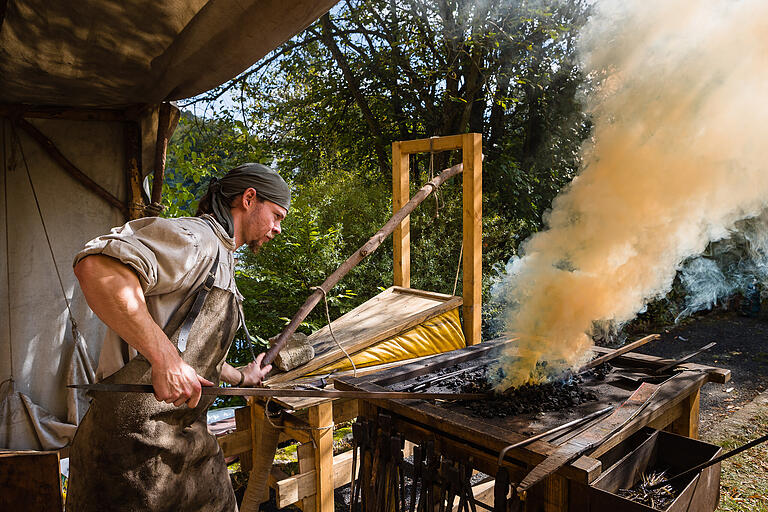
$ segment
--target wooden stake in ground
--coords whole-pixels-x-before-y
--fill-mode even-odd
[[[276,341],[266,353],[262,361],[263,367],[271,363],[293,334],[301,323],[319,302],[346,274],[366,257],[376,250],[386,237],[391,234],[400,223],[407,216],[427,197],[447,180],[463,172],[463,164],[458,164],[443,171],[425,185],[374,235],[321,284],[307,299],[278,337]]]

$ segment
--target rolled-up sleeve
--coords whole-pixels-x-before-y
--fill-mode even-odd
[[[168,219],[154,217],[135,220],[114,229],[108,234],[92,239],[75,257],[73,266],[87,256],[99,254],[112,257],[131,267],[138,277],[145,295],[152,295],[168,293],[181,288],[189,280],[198,277],[191,271],[200,266],[200,238],[198,234]]]

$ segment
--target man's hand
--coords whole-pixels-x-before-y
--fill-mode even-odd
[[[266,353],[262,353],[257,356],[255,361],[239,369],[237,369],[226,363],[222,367],[221,379],[231,385],[236,385],[240,382],[241,371],[244,378],[241,386],[248,387],[258,386],[272,368],[272,365],[267,365],[262,368],[261,363]]]
[[[261,367],[261,363],[266,353],[262,353],[257,356],[255,360],[239,370],[245,375],[243,386],[255,386],[259,385],[272,368],[272,364]]]
[[[155,398],[178,407],[186,403],[191,408],[197,407],[201,396],[201,386],[213,386],[213,383],[198,375],[194,369],[179,358],[168,365],[156,362],[152,367],[152,382],[155,392]]]

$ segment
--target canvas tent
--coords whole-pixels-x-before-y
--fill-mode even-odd
[[[139,189],[143,176],[163,167],[163,143],[173,128],[175,109],[166,102],[197,95],[235,76],[325,13],[338,0],[197,0],[160,2],[141,0],[81,0],[77,2],[45,2],[41,0],[0,0],[0,163],[2,167],[0,241],[0,373],[0,435],[0,448],[34,449],[59,447],[70,437],[82,409],[67,397],[66,383],[87,379],[92,361],[97,361],[104,327],[88,309],[71,270],[72,258],[84,242],[133,216],[145,215],[144,204],[149,202]],[[70,319],[74,319],[88,346],[75,344]]]

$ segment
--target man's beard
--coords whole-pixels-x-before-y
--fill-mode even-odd
[[[258,253],[262,245],[259,241],[255,240],[248,243],[248,246],[252,253],[256,254]]]

